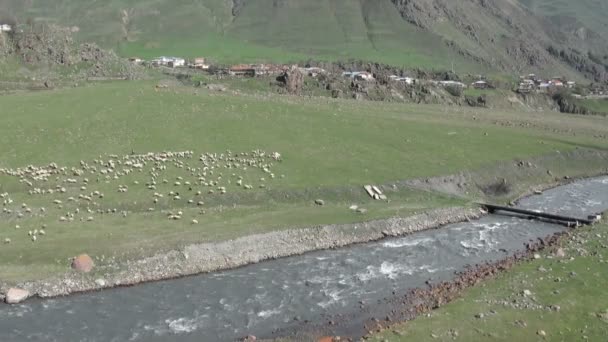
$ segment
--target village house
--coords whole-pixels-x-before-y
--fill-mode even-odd
[[[300,72],[311,77],[317,77],[317,76],[322,74],[326,74],[326,72],[324,69],[317,67],[308,67],[306,68],[299,68]]]
[[[343,71],[342,76],[346,78],[349,78],[361,81],[370,81],[374,80],[374,77],[372,73],[365,71],[357,71],[355,72],[344,72]]]
[[[153,66],[165,66],[174,68],[177,67],[183,67],[187,64],[186,63],[185,59],[177,57],[170,57],[162,56],[152,60],[151,62]]]
[[[517,90],[518,92],[523,94],[532,92],[536,87],[534,80],[528,79],[523,79],[520,83]]]
[[[199,57],[195,58],[194,58],[191,64],[189,64],[189,67],[192,68],[197,69],[208,70],[210,67],[205,58]]]
[[[7,24],[0,24],[0,32],[11,32],[12,30],[12,26]]]
[[[239,65],[234,65],[230,67],[228,71],[229,75],[234,76],[244,76],[255,77],[256,75],[256,69],[251,65],[241,64]]]
[[[572,81],[568,81],[566,84],[567,88],[571,89],[575,87],[576,86],[576,82]]]
[[[410,77],[400,77],[396,79],[397,82],[406,83],[404,84],[411,85],[416,84],[416,80],[414,78]]]
[[[449,81],[433,81],[433,83],[439,85],[443,87],[455,86],[456,87],[467,88],[466,84],[465,84],[461,82],[448,80]]]
[[[541,81],[538,87],[539,92],[543,93],[547,93],[551,87],[552,85],[548,82]]]
[[[557,87],[564,87],[564,82],[560,79],[562,78],[554,77],[548,82],[550,86]]]
[[[129,62],[136,64],[141,64],[145,61],[144,60],[138,57],[131,57],[127,60],[129,60]]]
[[[374,79],[374,75],[368,72],[358,72],[354,77],[355,80],[364,81],[373,81]]]
[[[416,83],[416,81],[414,78],[410,77],[403,77],[395,75],[390,75],[389,78],[390,80],[395,82],[404,83],[408,85],[412,85]]]
[[[478,89],[487,89],[488,87],[488,83],[486,81],[480,80],[478,81],[477,81],[472,84],[473,88]]]

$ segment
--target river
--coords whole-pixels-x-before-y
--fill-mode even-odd
[[[0,341],[231,341],[250,334],[260,337],[271,337],[324,323],[336,317],[345,318],[330,331],[337,335],[358,337],[363,333],[363,323],[370,318],[384,316],[389,308],[382,304],[384,299],[418,287],[424,287],[427,280],[436,281],[452,279],[455,272],[477,263],[497,261],[524,249],[524,243],[567,230],[564,226],[499,215],[489,215],[472,222],[455,224],[398,238],[270,261],[232,270],[167,281],[46,300],[30,300],[22,305],[0,307]],[[608,176],[574,182],[525,199],[518,203],[519,207],[583,218],[608,209]]]

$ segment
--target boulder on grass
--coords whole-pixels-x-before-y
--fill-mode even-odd
[[[93,268],[94,267],[94,263],[92,259],[89,255],[85,254],[81,254],[73,259],[71,267],[76,271],[86,273],[90,272]]]

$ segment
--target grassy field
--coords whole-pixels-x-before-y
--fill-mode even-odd
[[[497,162],[583,148],[607,148],[606,141],[598,138],[608,130],[603,118],[570,116],[553,113],[525,114],[452,108],[266,95],[235,95],[179,86],[156,90],[154,81],[104,83],[77,88],[40,92],[20,93],[0,97],[0,154],[0,200],[4,201],[0,232],[0,278],[6,281],[36,279],[67,270],[69,258],[84,251],[91,254],[101,263],[124,258],[135,258],[193,243],[222,240],[265,231],[332,223],[365,221],[377,218],[411,215],[424,209],[467,204],[471,199],[460,199],[399,187],[389,194],[390,203],[371,201],[360,188],[365,184],[384,184],[399,180],[448,174],[464,170],[479,169]],[[162,151],[193,151],[192,155],[160,157]],[[354,203],[369,210],[363,215],[347,209]],[[325,199],[325,206],[314,205],[315,199]],[[273,158],[274,151],[280,153],[280,158]]]
[[[431,313],[429,317],[421,317],[411,322],[396,326],[374,337],[371,341],[541,341],[604,341],[608,333],[608,298],[605,294],[605,285],[608,280],[605,263],[608,257],[608,225],[604,223],[593,228],[585,228],[575,234],[560,247],[566,254],[562,257],[556,256],[556,250],[543,252],[540,259],[519,265],[499,277],[465,292],[461,298]]]
[[[587,109],[597,113],[601,113],[608,114],[608,99],[589,99],[585,100],[578,100],[577,103]]]

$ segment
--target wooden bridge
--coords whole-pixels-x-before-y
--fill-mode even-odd
[[[481,206],[486,208],[488,212],[493,213],[499,211],[507,213],[518,214],[530,219],[547,220],[561,223],[565,224],[569,226],[573,226],[582,224],[587,225],[591,225],[595,223],[601,219],[601,215],[594,215],[589,217],[585,219],[553,214],[536,211],[510,207],[488,204],[480,203]]]

